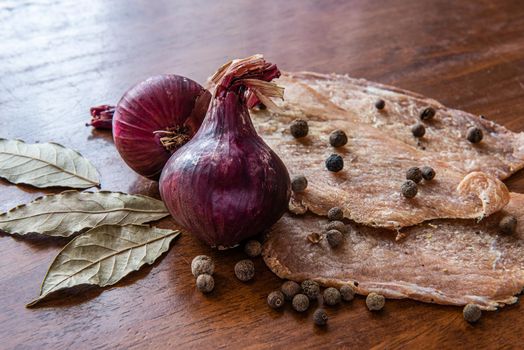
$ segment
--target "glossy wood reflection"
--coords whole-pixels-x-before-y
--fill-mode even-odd
[[[103,189],[145,194],[159,198],[157,183],[138,177],[122,162],[114,148],[110,133],[85,127],[91,105],[116,102],[129,86],[151,75],[170,72],[184,75],[201,82],[226,60],[261,52],[283,69],[346,73],[423,93],[450,106],[489,117],[516,131],[524,131],[524,7],[520,1],[447,1],[443,0],[351,1],[143,1],[92,0],[88,1],[43,0],[38,2],[12,0],[0,4],[0,137],[22,139],[28,142],[54,141],[78,150],[99,168]],[[0,233],[0,348],[82,348],[217,348],[314,347],[382,348],[519,347],[524,333],[523,309],[518,304],[497,312],[486,313],[475,327],[464,322],[459,308],[430,305],[409,301],[388,301],[384,311],[375,315],[366,310],[363,297],[329,310],[329,326],[323,330],[314,327],[311,318],[314,308],[304,315],[292,312],[288,304],[282,312],[269,309],[264,302],[267,294],[282,283],[265,266],[261,259],[256,260],[256,280],[245,285],[234,278],[233,265],[245,255],[240,251],[214,252],[185,233],[164,258],[105,290],[87,287],[60,294],[37,309],[27,309],[23,306],[38,294],[39,285],[49,264],[65,241],[61,239],[15,238]],[[196,292],[188,263],[197,254],[211,254],[216,260],[216,291],[208,296]],[[1,211],[55,190],[44,191],[0,181]],[[521,172],[507,181],[511,190],[524,193],[524,177]],[[157,225],[166,228],[174,224],[168,218]]]

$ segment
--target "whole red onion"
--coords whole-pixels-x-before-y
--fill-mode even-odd
[[[283,89],[268,81],[280,75],[276,66],[265,62],[260,54],[241,60],[237,60],[223,66],[211,80],[217,84],[211,106],[199,130],[193,138],[173,155],[166,164],[160,179],[160,192],[165,204],[176,221],[209,245],[215,247],[226,248],[234,246],[242,240],[259,233],[268,228],[280,218],[286,210],[290,195],[290,181],[288,172],[282,161],[256,133],[248,112],[247,103],[256,100],[271,106],[270,97],[282,97]]]
[[[211,97],[210,93],[197,83],[187,78],[175,75],[158,75],[139,83],[126,92],[117,105],[112,122],[113,136],[116,147],[124,161],[136,172],[150,179],[157,180],[165,164],[173,152],[188,141],[196,132],[200,126],[207,110]]]

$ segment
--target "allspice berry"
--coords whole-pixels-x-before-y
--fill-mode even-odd
[[[339,231],[334,229],[326,232],[326,238],[331,248],[335,248],[339,246],[342,243],[343,237],[342,233]]]
[[[302,192],[307,188],[308,183],[307,178],[303,175],[298,175],[293,177],[291,181],[291,185],[292,191],[297,193]]]
[[[245,244],[244,249],[244,251],[248,256],[253,258],[259,256],[261,253],[262,248],[261,243],[256,240],[250,240]]]
[[[211,275],[207,274],[201,274],[197,277],[196,282],[196,286],[199,291],[204,293],[208,293],[212,291],[213,290],[215,285],[214,280],[214,279]]]
[[[339,207],[334,207],[330,209],[329,210],[327,214],[329,220],[332,221],[339,221],[343,219],[344,213],[343,215],[343,210]]]
[[[372,311],[376,311],[380,310],[384,307],[385,303],[385,299],[384,296],[378,294],[373,292],[370,292],[366,298],[366,304],[369,310]]]
[[[245,282],[251,280],[254,276],[255,272],[254,265],[252,261],[248,259],[247,259],[239,261],[235,264],[234,270],[236,277],[241,281]]]
[[[294,309],[299,312],[303,312],[307,310],[309,307],[309,297],[303,294],[298,294],[293,297],[292,304],[293,309]]]
[[[318,283],[312,280],[306,280],[301,283],[301,286],[304,294],[311,300],[316,300],[320,293],[320,288]]]
[[[337,147],[341,147],[347,144],[348,140],[347,136],[345,132],[341,130],[335,130],[330,134],[329,139],[330,145],[337,148]]]
[[[421,169],[417,167],[410,167],[406,172],[406,179],[414,181],[415,183],[419,183],[423,179],[423,175]]]
[[[340,292],[342,300],[346,301],[350,301],[354,299],[354,296],[356,292],[354,287],[350,284],[345,284],[340,288]]]
[[[505,215],[500,221],[499,224],[499,229],[503,234],[510,235],[514,233],[516,229],[517,225],[517,219],[513,216],[509,215]]]
[[[424,166],[421,168],[422,176],[424,179],[424,180],[428,181],[432,180],[435,176],[436,175],[434,169],[428,166]]]
[[[413,181],[411,180],[407,180],[402,184],[401,188],[401,192],[403,196],[407,198],[411,198],[415,197],[418,192],[417,184]]]
[[[302,290],[301,286],[297,283],[294,281],[287,281],[282,284],[281,288],[281,292],[283,293],[286,300],[292,300],[295,295],[299,294]]]
[[[291,123],[290,128],[290,132],[293,137],[297,138],[301,138],[307,136],[309,129],[307,121],[302,119],[296,119]]]
[[[347,227],[346,226],[342,221],[335,220],[330,222],[325,226],[325,231],[334,230],[332,229],[340,231],[342,233],[347,233],[348,231]]]
[[[463,315],[464,319],[468,322],[473,323],[477,322],[480,318],[482,313],[480,308],[477,305],[473,304],[468,304],[464,307],[463,311]]]
[[[199,255],[194,258],[191,263],[191,271],[194,276],[197,277],[201,274],[205,274],[212,275],[214,272],[214,264],[212,260],[209,256],[203,255]]]
[[[320,308],[314,311],[313,318],[315,325],[320,326],[324,326],[326,325],[328,320],[328,316],[325,310]]]
[[[467,140],[472,143],[475,144],[480,142],[483,138],[483,133],[481,129],[477,127],[472,127],[468,129],[467,134]]]
[[[424,136],[425,134],[425,128],[422,124],[418,123],[414,125],[411,130],[414,137],[420,138]]]
[[[270,307],[274,309],[278,309],[284,305],[284,296],[282,292],[280,291],[274,291],[269,294],[267,298],[267,302]]]
[[[331,287],[324,289],[323,296],[324,304],[332,306],[339,304],[341,300],[341,295],[339,291],[335,288]]]

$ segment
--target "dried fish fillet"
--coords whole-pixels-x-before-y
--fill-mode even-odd
[[[388,230],[359,225],[352,222],[348,224],[348,231],[341,245],[333,250],[323,238],[316,244],[307,239],[313,232],[322,234],[326,219],[310,214],[298,217],[287,214],[272,228],[263,246],[263,257],[270,269],[281,278],[298,281],[313,279],[326,286],[338,287],[345,283],[357,281],[357,293],[365,295],[371,292],[377,292],[389,298],[409,298],[430,303],[457,305],[474,303],[489,311],[504,305],[515,303],[524,285],[524,194],[511,194],[511,200],[505,209],[479,222],[471,220],[435,220],[404,229],[406,237],[396,242]],[[502,216],[508,214],[514,215],[518,221],[516,233],[510,236],[499,233],[498,224]]]
[[[434,100],[409,91],[360,79],[354,79],[345,75],[331,74],[303,73],[288,73],[283,80],[283,85],[303,84],[329,99],[332,103],[346,111],[354,120],[374,127],[407,144],[427,152],[438,153],[440,160],[445,161],[458,170],[466,172],[481,171],[504,179],[524,167],[524,133],[514,133],[504,127],[486,119],[463,111],[449,108]],[[420,120],[420,114],[427,108],[432,108],[436,113],[434,117],[423,122],[426,127],[426,135],[418,140],[411,136],[410,127]],[[473,146],[466,138],[467,131],[470,127],[478,127],[483,131],[484,141]],[[375,106],[375,102],[380,99],[385,100],[385,108],[379,111]]]
[[[285,77],[280,82],[286,89],[286,100],[279,104],[280,112],[252,111],[252,117],[258,132],[287,165],[291,175],[304,174],[308,180],[308,187],[305,192],[293,195],[290,208],[295,213],[304,213],[309,210],[318,215],[325,215],[332,206],[342,207],[345,217],[364,224],[395,229],[438,218],[483,218],[503,208],[510,198],[506,186],[494,176],[480,172],[471,173],[453,168],[442,158],[440,153],[423,151],[391,136],[385,131],[363,123],[345,110],[333,104],[329,99],[303,84],[298,84]],[[403,198],[399,188],[405,180],[405,172],[409,167],[431,165],[437,174],[434,180],[419,184],[418,195],[412,199]],[[308,119],[309,133],[307,137],[296,139],[289,134],[289,125],[296,118]],[[348,137],[348,145],[335,149],[328,144],[329,133],[336,129],[343,129]],[[329,172],[325,166],[325,161],[331,153],[339,153],[344,159],[345,165],[343,170],[337,173]]]

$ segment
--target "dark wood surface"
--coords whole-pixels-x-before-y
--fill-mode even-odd
[[[450,106],[487,116],[518,132],[524,130],[524,8],[522,1],[482,0],[478,1],[416,0],[382,1],[121,1],[111,0],[67,1],[47,0],[41,1],[15,0],[0,2],[0,136],[34,142],[55,141],[80,151],[100,170],[103,189],[158,196],[157,184],[137,176],[120,160],[109,134],[84,127],[90,106],[107,102],[116,102],[129,86],[151,75],[170,72],[184,75],[201,82],[226,60],[260,52],[283,69],[344,73],[406,88],[433,97]],[[64,241],[49,239],[20,239],[0,234],[0,349],[197,348],[333,347],[362,348],[449,348],[456,347],[521,348],[524,331],[523,308],[517,304],[496,312],[485,313],[481,321],[473,326],[463,322],[461,308],[424,304],[412,301],[388,301],[384,311],[375,315],[366,310],[363,297],[328,311],[331,318],[326,330],[315,329],[311,320],[313,309],[305,315],[292,312],[288,304],[280,313],[266,307],[265,296],[282,283],[265,266],[261,259],[256,260],[256,280],[245,285],[234,278],[233,265],[244,256],[240,251],[214,252],[186,233],[159,262],[131,275],[110,289],[84,288],[61,294],[33,310],[23,306],[37,295],[42,277]],[[188,264],[196,254],[209,254],[216,258],[216,291],[207,297],[196,291]],[[56,190],[44,191],[0,181],[1,211]],[[506,182],[513,191],[524,192],[524,177],[521,172]],[[173,223],[167,218],[158,225],[167,228]]]

